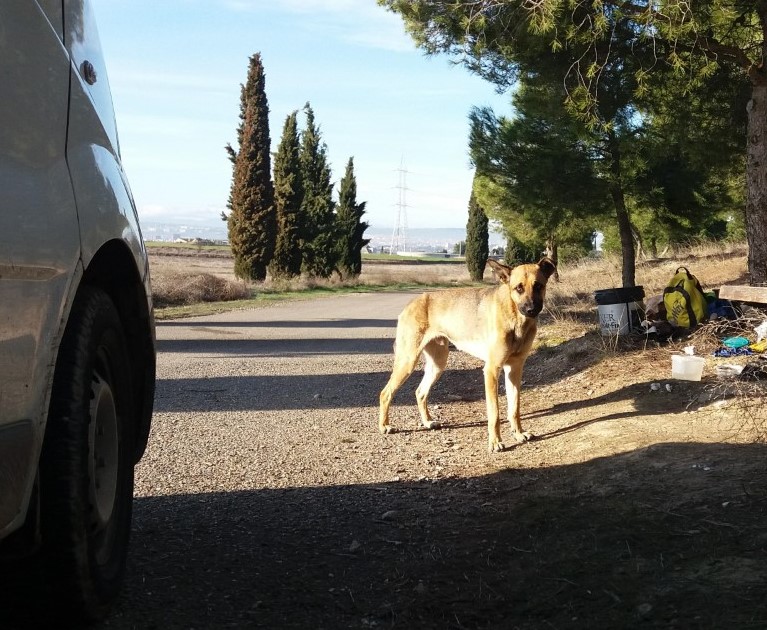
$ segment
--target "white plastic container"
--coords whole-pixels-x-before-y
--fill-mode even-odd
[[[695,381],[700,381],[702,377],[703,369],[706,360],[703,357],[680,354],[674,354],[672,357],[672,378],[680,380]]]
[[[607,289],[595,291],[595,297],[601,333],[603,336],[628,335],[633,330],[641,330],[640,324],[644,307],[642,303],[644,296],[644,291],[642,286]]]

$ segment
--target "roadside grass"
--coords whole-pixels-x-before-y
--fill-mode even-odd
[[[258,307],[277,301],[320,298],[325,296],[357,292],[396,291],[414,291],[471,284],[464,260],[439,257],[414,257],[364,254],[362,274],[356,278],[342,278],[336,275],[328,279],[311,278],[303,276],[289,279],[269,278],[263,283],[246,282],[234,277],[232,257],[219,255],[227,246],[211,246],[182,243],[148,243],[155,314],[158,320],[209,314],[228,310]],[[219,254],[211,257],[212,249]]]
[[[416,292],[424,290],[457,286],[455,282],[427,282],[411,280],[405,280],[375,283],[364,283],[357,280],[345,283],[336,281],[308,280],[266,282],[262,286],[224,280],[228,285],[239,285],[245,289],[245,293],[232,298],[217,297],[213,294],[208,295],[205,299],[187,294],[185,298],[171,300],[157,285],[165,285],[165,279],[157,281],[153,280],[153,293],[155,304],[155,319],[161,320],[209,315],[234,310],[261,307],[274,303],[287,301],[315,299],[353,293],[370,293],[391,291]],[[229,290],[230,296],[235,291]]]

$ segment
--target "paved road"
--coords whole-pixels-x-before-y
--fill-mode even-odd
[[[217,414],[224,412],[277,412],[344,407],[365,407],[375,403],[386,373],[391,368],[392,346],[398,312],[414,295],[406,293],[381,294],[371,293],[284,303],[258,309],[231,312],[206,317],[160,322],[158,326],[158,379],[155,406],[155,423],[159,428],[169,417],[164,414],[190,412]],[[274,415],[262,418],[269,427],[274,425]],[[248,422],[262,419],[256,416],[239,419]],[[375,381],[375,392],[368,385]]]
[[[393,337],[397,316],[405,304],[414,297],[412,293],[373,293],[369,294],[355,294],[304,301],[287,302],[257,309],[231,312],[204,317],[158,322],[158,350],[161,355],[182,353],[228,355],[236,353],[252,356],[300,356],[314,353],[340,355],[350,352],[391,352],[391,341]]]

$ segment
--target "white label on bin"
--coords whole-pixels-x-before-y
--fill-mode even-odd
[[[631,325],[630,317],[637,312],[632,307],[635,305],[621,304],[613,304],[609,305],[598,305],[598,312],[599,320],[602,335],[624,335],[630,333]]]

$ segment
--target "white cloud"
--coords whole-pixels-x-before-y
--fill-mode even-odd
[[[224,6],[232,10],[245,12],[262,11],[266,9],[287,12],[310,18],[301,26],[323,31],[338,40],[370,48],[381,49],[396,52],[413,52],[414,44],[405,31],[400,17],[377,5],[374,0],[222,0]]]

